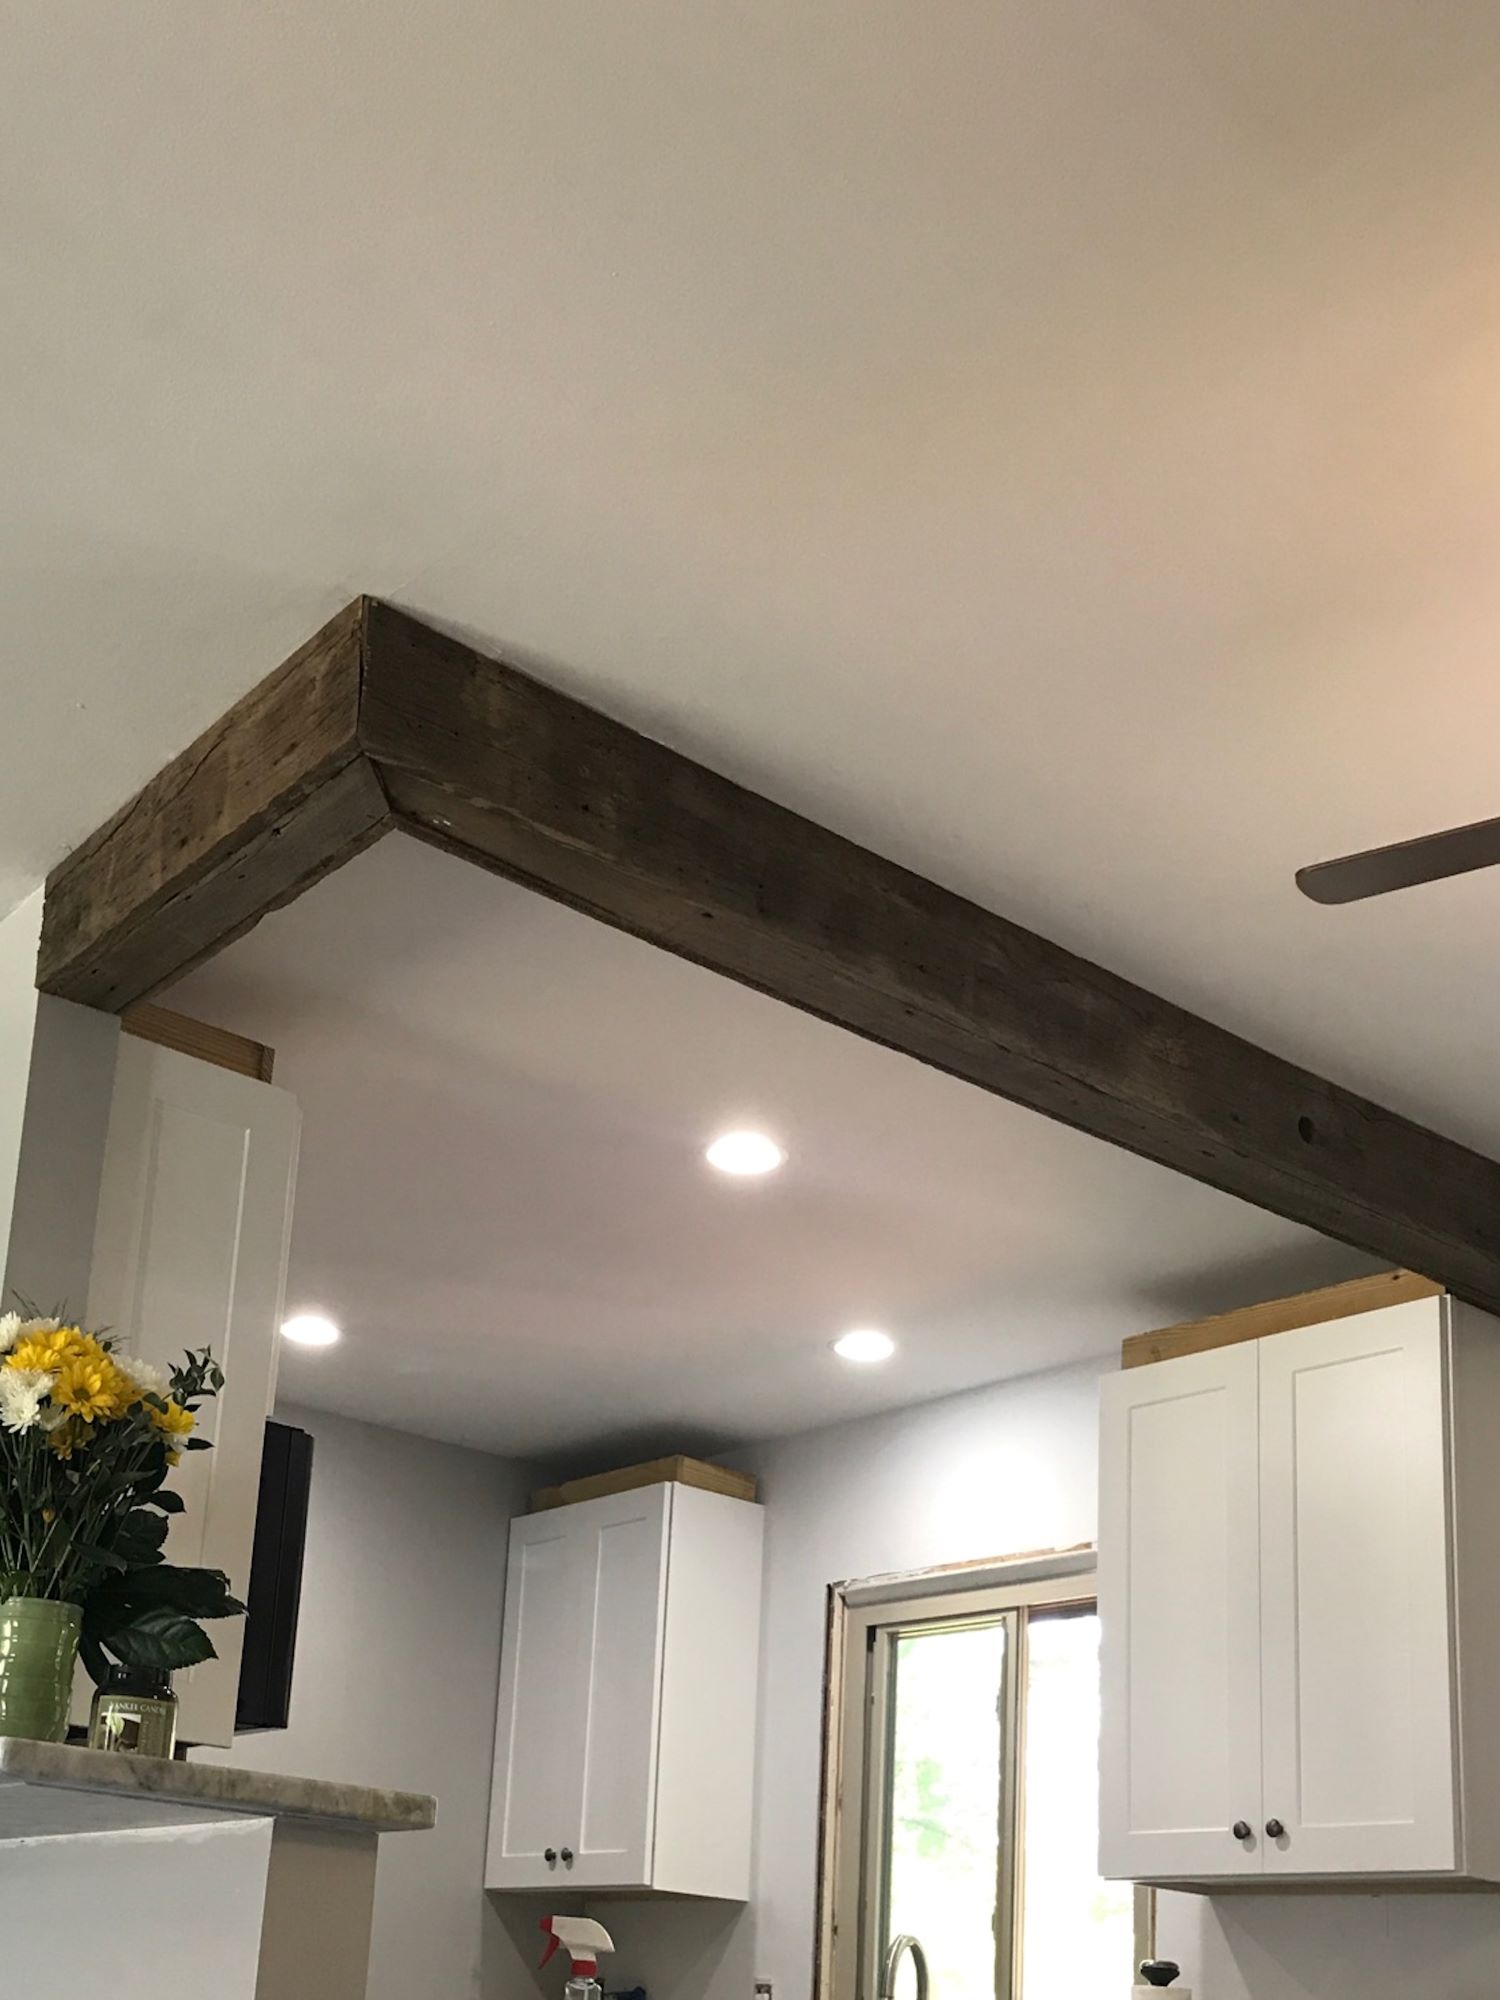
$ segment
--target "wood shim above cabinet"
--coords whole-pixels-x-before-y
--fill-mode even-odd
[[[266,1084],[273,1082],[274,1050],[236,1032],[205,1023],[150,1002],[140,1002],[126,1009],[121,1018],[121,1028],[128,1034]]]
[[[1122,1343],[1121,1362],[1126,1369],[1333,1321],[1412,1300],[1442,1296],[1446,1287],[1411,1271],[1394,1270],[1129,1337]]]
[[[753,1475],[679,1454],[533,1491],[530,1511],[537,1513],[665,1483],[674,1483],[748,1502],[757,1500],[757,1481]]]

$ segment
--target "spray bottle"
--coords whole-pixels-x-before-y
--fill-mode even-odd
[[[614,1949],[612,1938],[601,1924],[583,1917],[558,1915],[541,1918],[541,1929],[549,1939],[541,1961],[544,1967],[561,1946],[568,1951],[571,1959],[571,1973],[564,1990],[564,2000],[604,2000],[597,1977],[599,1956]]]

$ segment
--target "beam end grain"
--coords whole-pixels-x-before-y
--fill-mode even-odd
[[[359,744],[359,717],[368,604],[363,598],[347,607],[179,756],[51,875],[47,887],[37,984],[47,992],[112,1012],[146,999],[379,837],[391,824],[385,795]]]

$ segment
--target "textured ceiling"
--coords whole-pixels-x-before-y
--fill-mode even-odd
[[[268,1041],[305,1114],[289,1303],[331,1312],[347,1329],[337,1349],[283,1353],[283,1390],[293,1398],[466,1443],[537,1457],[691,1448],[783,1433],[1104,1352],[1128,1332],[1369,1268],[1351,1252],[867,1043],[398,835],[368,852],[181,985],[171,1004]],[[771,1130],[790,1150],[787,1166],[766,1183],[729,1182],[702,1163],[706,1141],[741,1122]],[[833,1359],[829,1342],[851,1326],[875,1322],[901,1342],[895,1362],[865,1373]]]

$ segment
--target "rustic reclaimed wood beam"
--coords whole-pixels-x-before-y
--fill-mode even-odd
[[[760,796],[525,674],[375,599],[360,599],[288,661],[57,870],[48,885],[38,983],[48,992],[117,1011],[161,988],[391,828],[401,829],[796,1006],[1006,1098],[1442,1283],[1474,1302],[1500,1312],[1500,1165],[1266,1051]]]

